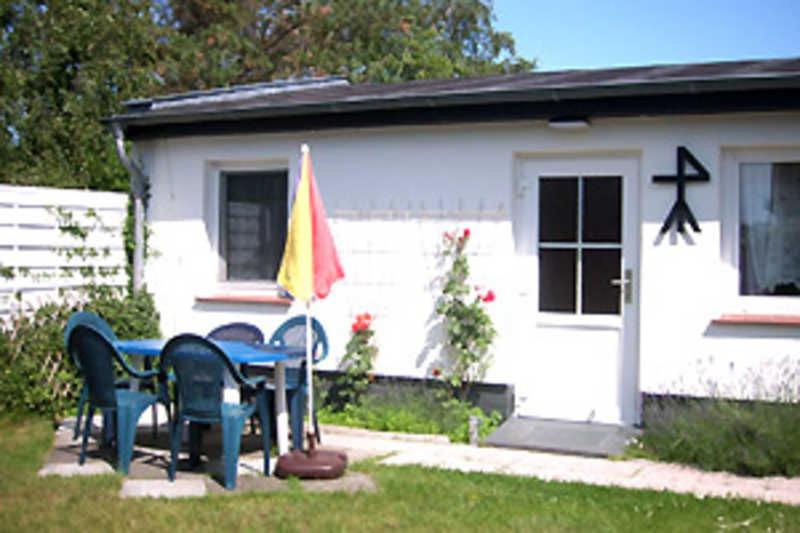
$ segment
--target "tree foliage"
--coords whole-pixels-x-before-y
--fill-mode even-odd
[[[230,85],[305,76],[342,75],[355,82],[387,82],[509,73],[530,70],[534,64],[515,55],[513,37],[492,27],[492,3],[477,0],[0,0],[0,178],[2,182],[125,190],[128,178],[117,160],[111,140],[100,120],[121,110],[126,99]]]

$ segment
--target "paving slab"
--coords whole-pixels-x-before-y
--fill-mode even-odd
[[[167,480],[141,479],[125,479],[119,494],[121,498],[174,498],[201,497],[207,495],[206,483],[200,479],[190,479],[176,480],[172,482]]]

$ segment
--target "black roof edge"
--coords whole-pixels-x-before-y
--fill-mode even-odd
[[[176,122],[154,125],[131,123],[126,128],[128,138],[135,140],[170,137],[302,131],[397,126],[435,125],[545,120],[562,117],[601,118],[620,118],[640,116],[666,116],[712,114],[739,112],[769,112],[787,110],[800,111],[800,87],[788,89],[769,89],[744,92],[710,92],[686,94],[639,95],[578,100],[507,102],[437,106],[420,105],[413,107],[342,111],[333,114],[326,110],[315,113],[260,116],[226,116],[200,122]]]
[[[123,125],[136,123],[143,125],[150,123],[205,121],[246,116],[271,116],[313,114],[324,112],[334,113],[383,109],[501,103],[574,100],[645,95],[680,94],[693,94],[715,92],[731,92],[775,88],[800,88],[800,73],[791,76],[773,77],[746,77],[731,79],[721,79],[604,85],[580,87],[551,88],[469,93],[452,93],[441,95],[418,95],[390,98],[373,98],[353,99],[307,104],[275,105],[190,113],[160,113],[156,111],[145,114],[133,113],[119,114],[103,120],[109,122],[118,122]]]

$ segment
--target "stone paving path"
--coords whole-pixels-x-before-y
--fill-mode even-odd
[[[616,460],[489,447],[475,447],[462,444],[450,444],[437,439],[417,442],[404,440],[402,436],[342,428],[326,428],[322,431],[325,446],[347,450],[351,457],[380,456],[390,454],[379,462],[388,465],[415,465],[471,472],[481,472],[533,477],[548,481],[561,481],[639,489],[665,490],[680,493],[690,493],[700,497],[734,497],[795,505],[800,505],[800,477],[793,478],[777,477],[751,478],[724,473],[706,472],[680,465],[641,460]]]
[[[351,463],[371,457],[386,465],[416,465],[470,472],[479,472],[532,477],[550,481],[561,481],[639,489],[663,490],[706,497],[732,497],[800,505],[800,478],[769,477],[765,478],[749,478],[723,473],[705,472],[679,465],[640,460],[623,461],[501,448],[479,447],[449,443],[445,437],[385,433],[323,425],[323,447],[346,451]],[[172,484],[166,481],[167,450],[165,445],[166,429],[161,430],[159,439],[152,440],[148,425],[142,425],[130,474],[125,480],[121,492],[122,497],[183,497],[198,496],[213,492],[225,492],[219,482],[219,461],[206,462],[199,472],[179,468],[178,481]],[[71,440],[71,427],[68,422],[57,431],[55,448],[39,475],[92,475],[112,472],[111,458],[98,451],[92,452],[84,467],[76,465],[80,442]],[[260,439],[244,437],[236,492],[286,490],[287,482],[271,477],[260,476],[261,456],[258,451]],[[342,479],[330,481],[307,481],[301,483],[305,490],[373,491],[377,488],[370,476],[349,471]],[[218,457],[213,435],[203,441],[211,457]]]

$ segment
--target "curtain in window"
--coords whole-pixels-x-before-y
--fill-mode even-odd
[[[776,294],[797,294],[800,289],[800,203],[800,164],[742,164],[740,174],[740,259],[741,293],[753,295]]]

